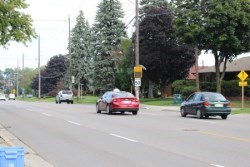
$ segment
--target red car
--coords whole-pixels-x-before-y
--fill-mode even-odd
[[[139,108],[139,100],[132,94],[128,92],[122,91],[109,91],[105,93],[104,94],[100,99],[99,98],[96,104],[96,111],[97,113],[101,113],[101,111],[105,111],[109,114],[111,114],[113,112],[120,112],[122,113],[127,112],[131,112],[134,114],[132,115],[137,115]]]

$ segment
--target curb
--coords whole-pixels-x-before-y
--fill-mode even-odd
[[[4,142],[4,143],[0,144],[4,147],[14,147],[18,146],[19,147],[23,147],[24,149],[24,161],[25,167],[53,167],[53,165],[52,165],[45,160],[41,157],[29,147],[8,131],[6,129],[9,127],[3,127],[0,123],[0,138],[2,138]]]

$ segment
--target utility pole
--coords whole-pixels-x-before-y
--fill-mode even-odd
[[[41,92],[41,79],[40,64],[40,34],[38,37],[38,97],[40,100]]]
[[[139,16],[138,12],[139,14],[138,0],[136,0],[135,9],[136,17],[135,15],[136,25],[136,38],[135,53],[135,66],[138,66],[139,64]],[[138,100],[139,100],[139,88],[140,88],[139,86],[135,86],[135,94]]]
[[[24,99],[24,81],[25,77],[24,72],[24,53],[22,56],[22,68],[23,72],[22,81],[22,96]]]
[[[71,54],[71,39],[70,24],[70,15],[68,19],[69,29],[69,62],[70,60],[69,65],[69,89],[72,90],[72,69]]]
[[[196,46],[195,49],[195,64],[196,78],[196,91],[199,92],[200,91],[199,76],[199,71],[198,62],[199,50]]]
[[[17,98],[19,94],[19,88],[18,90],[19,86],[19,81],[18,80],[19,78],[18,73],[19,63],[19,59],[17,59],[17,69],[16,74],[17,72],[16,77],[17,77],[16,80],[16,94]]]

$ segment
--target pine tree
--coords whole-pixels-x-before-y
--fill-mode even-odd
[[[102,92],[113,89],[115,86],[115,77],[116,73],[115,64],[115,58],[117,55],[119,56],[120,47],[121,37],[126,35],[125,30],[125,24],[121,21],[124,15],[119,0],[104,0],[98,4],[98,8],[93,29],[95,35],[94,54],[94,65],[93,63],[94,69],[92,78],[93,80],[93,85],[96,91]]]
[[[76,19],[76,24],[74,28],[72,29],[71,34],[71,39],[70,43],[71,51],[71,60],[72,76],[74,76],[76,81],[76,83],[78,86],[78,91],[80,87],[80,83],[84,83],[84,85],[86,85],[88,81],[88,80],[86,76],[87,75],[90,64],[91,55],[90,46],[91,45],[90,40],[90,28],[88,22],[86,22],[84,16],[83,11],[80,11],[80,12]]]

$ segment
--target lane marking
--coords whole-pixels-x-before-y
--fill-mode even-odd
[[[34,111],[31,109],[26,109],[29,111]]]
[[[216,164],[210,164],[211,166],[218,167],[224,167],[224,166]]]
[[[219,137],[227,139],[239,141],[244,142],[250,143],[250,139],[246,138],[235,137],[233,136],[229,136],[221,134],[209,132],[203,132],[199,131],[201,132],[197,132],[202,134],[209,135]]]
[[[109,134],[112,136],[126,140],[133,142],[139,142],[133,139],[128,138],[115,134]]]
[[[66,121],[69,123],[76,125],[81,126],[81,124],[73,121]]]
[[[50,117],[52,115],[45,113],[41,113],[44,115]]]

